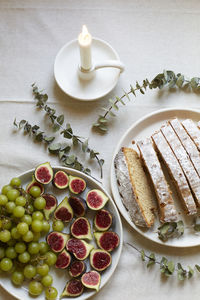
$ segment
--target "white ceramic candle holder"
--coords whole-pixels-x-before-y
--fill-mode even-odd
[[[94,38],[92,40],[92,66],[90,70],[85,70],[80,67],[80,55],[79,51],[78,40],[74,40],[63,46],[56,57],[54,67],[54,73],[55,79],[60,88],[67,94],[72,97],[84,101],[90,101],[98,99],[109,93],[116,85],[119,79],[120,73],[124,71],[124,64],[121,62],[117,53],[108,43],[100,39]]]

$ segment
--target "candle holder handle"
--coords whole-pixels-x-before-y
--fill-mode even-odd
[[[124,71],[125,67],[123,63],[121,61],[117,60],[107,60],[97,63],[95,63],[94,68],[94,70],[99,70],[97,69],[105,68],[109,67],[116,68],[120,69],[120,73],[122,73]]]

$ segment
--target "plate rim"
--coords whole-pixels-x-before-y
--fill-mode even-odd
[[[199,240],[199,244],[191,245],[174,245],[166,244],[160,240],[153,240],[149,237],[142,233],[132,221],[131,220],[129,216],[127,220],[127,218],[124,213],[120,208],[118,205],[118,203],[115,199],[115,189],[113,185],[113,180],[115,180],[114,164],[114,160],[116,155],[119,150],[121,144],[128,134],[136,127],[141,123],[148,119],[153,117],[153,116],[162,114],[163,113],[176,111],[183,112],[200,113],[200,109],[192,108],[183,108],[177,107],[173,107],[161,109],[152,112],[140,118],[135,122],[128,128],[120,139],[118,143],[113,152],[113,153],[110,170],[110,182],[111,192],[116,205],[121,214],[125,220],[133,229],[139,233],[142,238],[145,238],[158,245],[161,245],[166,247],[175,248],[189,248],[196,247],[200,246],[200,242]],[[122,206],[123,204],[121,200]]]
[[[108,282],[111,278],[115,271],[119,263],[120,258],[122,253],[123,243],[123,230],[121,218],[116,204],[112,197],[100,183],[90,176],[80,171],[76,170],[75,169],[57,165],[56,166],[52,165],[51,164],[52,169],[58,169],[66,171],[75,173],[80,176],[85,177],[84,179],[86,179],[91,182],[94,183],[99,186],[99,187],[109,198],[109,200],[112,204],[114,208],[116,213],[115,218],[117,218],[118,219],[120,232],[118,233],[120,237],[120,241],[119,245],[117,249],[118,253],[116,260],[116,262],[114,268],[109,274],[107,279],[100,287],[98,291],[95,290],[93,294],[83,299],[84,300],[88,299],[91,297],[95,296]],[[12,292],[7,289],[6,288],[1,281],[1,277],[0,280],[0,285],[5,291],[16,299],[19,300],[23,300],[21,297],[17,296]],[[21,173],[16,177],[20,177],[25,176],[34,172],[35,168],[33,168]],[[65,298],[68,299],[70,298]]]

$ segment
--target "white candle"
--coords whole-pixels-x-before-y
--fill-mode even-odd
[[[89,70],[92,66],[91,51],[92,38],[85,25],[83,25],[82,30],[82,31],[79,35],[78,39],[80,52],[80,64],[81,68],[85,70]]]

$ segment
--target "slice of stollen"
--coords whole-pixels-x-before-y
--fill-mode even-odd
[[[180,140],[183,146],[188,154],[195,169],[199,176],[200,176],[200,153],[197,148],[196,146],[181,124],[177,118],[175,118],[171,120],[170,119],[169,124],[170,124]]]
[[[199,129],[194,122],[190,119],[185,119],[187,120],[182,121],[182,125],[185,129],[191,138],[194,142],[199,151],[200,151],[200,131]]]
[[[153,212],[156,208],[153,195],[150,186],[143,168],[141,160],[137,152],[132,149],[128,148],[121,148],[116,156],[114,161],[116,178],[117,178],[118,189],[124,205],[128,211],[131,218],[134,223],[138,226],[146,227],[150,227],[153,225],[155,217]]]
[[[152,143],[150,138],[147,138],[147,139],[137,142],[137,146],[141,154],[141,156],[147,169],[152,181],[155,191],[157,198],[160,214],[160,221],[163,222],[172,222],[177,220],[177,214],[173,199],[168,185],[155,150]]]
[[[152,139],[154,143],[156,149],[163,161],[169,172],[171,178],[175,185],[180,198],[182,201],[183,206],[185,211],[187,215],[193,215],[197,213],[196,205],[190,190],[190,188],[187,181],[185,176],[180,166],[178,161],[175,156],[171,148],[164,137],[162,133],[159,131],[160,132],[156,132],[152,135]]]
[[[161,127],[161,131],[170,146],[178,161],[184,173],[192,192],[196,202],[196,206],[200,206],[200,179],[189,157],[189,156],[182,145],[178,137],[169,123]]]

